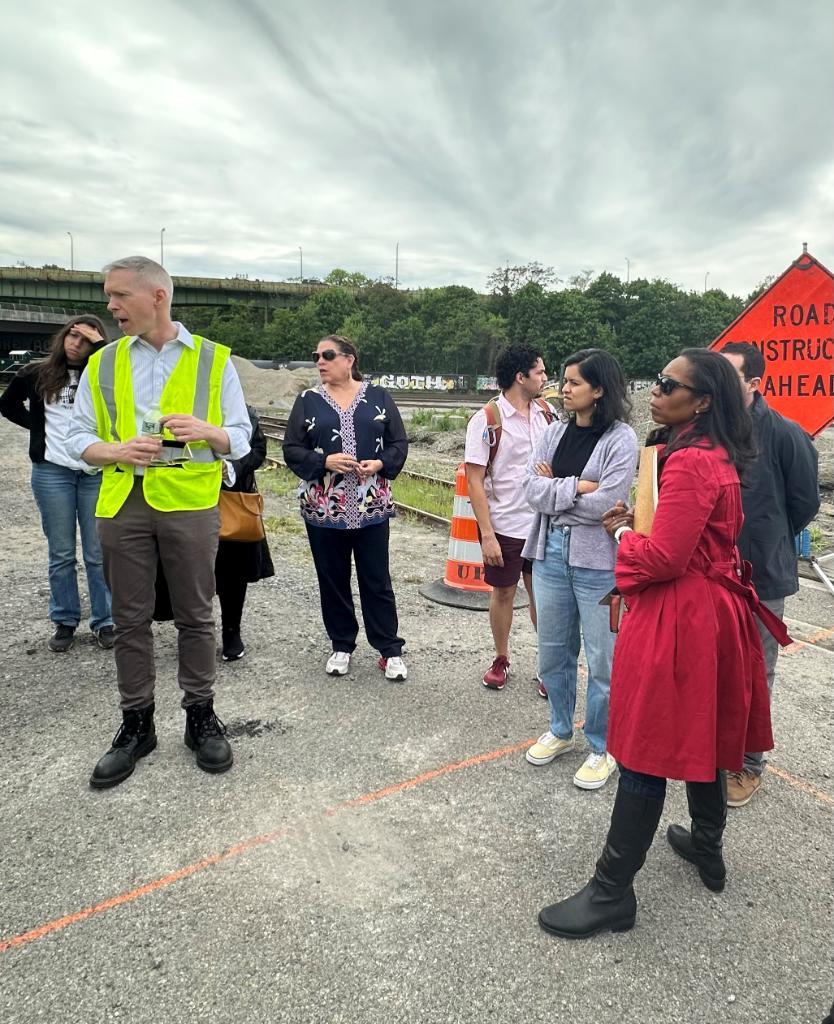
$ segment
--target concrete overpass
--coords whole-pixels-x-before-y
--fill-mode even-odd
[[[0,301],[0,361],[13,349],[31,349],[37,351],[45,350],[49,340],[61,326],[73,316],[77,315],[74,311],[50,307]],[[118,324],[102,309],[95,310],[104,323],[108,336],[111,340],[119,336]]]
[[[0,303],[28,304],[33,303],[47,303],[54,306],[83,304],[91,309],[104,304],[103,275],[99,272],[23,267],[0,267]],[[174,305],[179,307],[188,306],[222,306],[241,301],[255,302],[269,309],[301,305],[312,293],[326,289],[326,285],[253,280],[243,277],[217,279],[174,276]]]

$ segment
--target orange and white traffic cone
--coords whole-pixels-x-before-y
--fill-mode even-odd
[[[453,512],[444,578],[420,587],[420,593],[429,599],[443,604],[475,610],[488,610],[492,587],[485,582],[483,559],[476,520],[469,497],[464,463],[457,469]]]

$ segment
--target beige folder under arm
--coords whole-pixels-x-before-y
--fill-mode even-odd
[[[636,495],[634,510],[634,531],[649,536],[658,500],[657,457],[657,446],[641,448]]]

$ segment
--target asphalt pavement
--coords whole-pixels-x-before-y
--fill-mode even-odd
[[[686,822],[683,785],[672,783],[658,836],[636,883],[639,916],[633,931],[572,944],[543,934],[535,923],[539,906],[570,894],[586,882],[603,842],[616,786],[583,793],[571,781],[583,751],[541,769],[524,762],[523,745],[546,728],[546,706],[533,692],[533,630],[519,618],[517,669],[504,693],[487,692],[478,682],[489,648],[485,615],[428,604],[418,593],[418,584],[442,573],[446,538],[417,525],[395,524],[394,573],[411,672],[406,684],[386,683],[364,641],[345,679],[327,679],[316,589],[303,536],[290,532],[272,540],[280,577],[252,587],[246,614],[247,657],[219,668],[217,709],[229,726],[236,760],[231,772],[214,778],[199,771],[184,744],[175,678],[175,635],[172,626],[158,627],[158,747],[119,788],[92,792],[86,779],[118,725],[112,659],[80,631],[74,651],[59,657],[46,651],[44,544],[26,503],[25,464],[19,464],[18,496],[5,499],[0,692],[3,712],[0,941],[0,1019],[7,1024],[254,1022],[572,1022],[576,1024],[819,1024],[832,999],[832,598],[811,583],[787,604],[797,643],[780,656],[774,718],[778,744],[762,791],[746,808],[731,811],[724,843],[730,879],[724,894],[711,894],[662,838],[668,822]]]

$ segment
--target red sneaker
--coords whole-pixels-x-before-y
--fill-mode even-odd
[[[510,663],[507,657],[502,655],[495,658],[490,668],[485,674],[482,681],[484,686],[492,689],[501,690],[505,687],[509,672]]]
[[[536,677],[537,685],[537,695],[546,700],[548,699],[548,694],[544,684],[540,676],[537,673]]]

